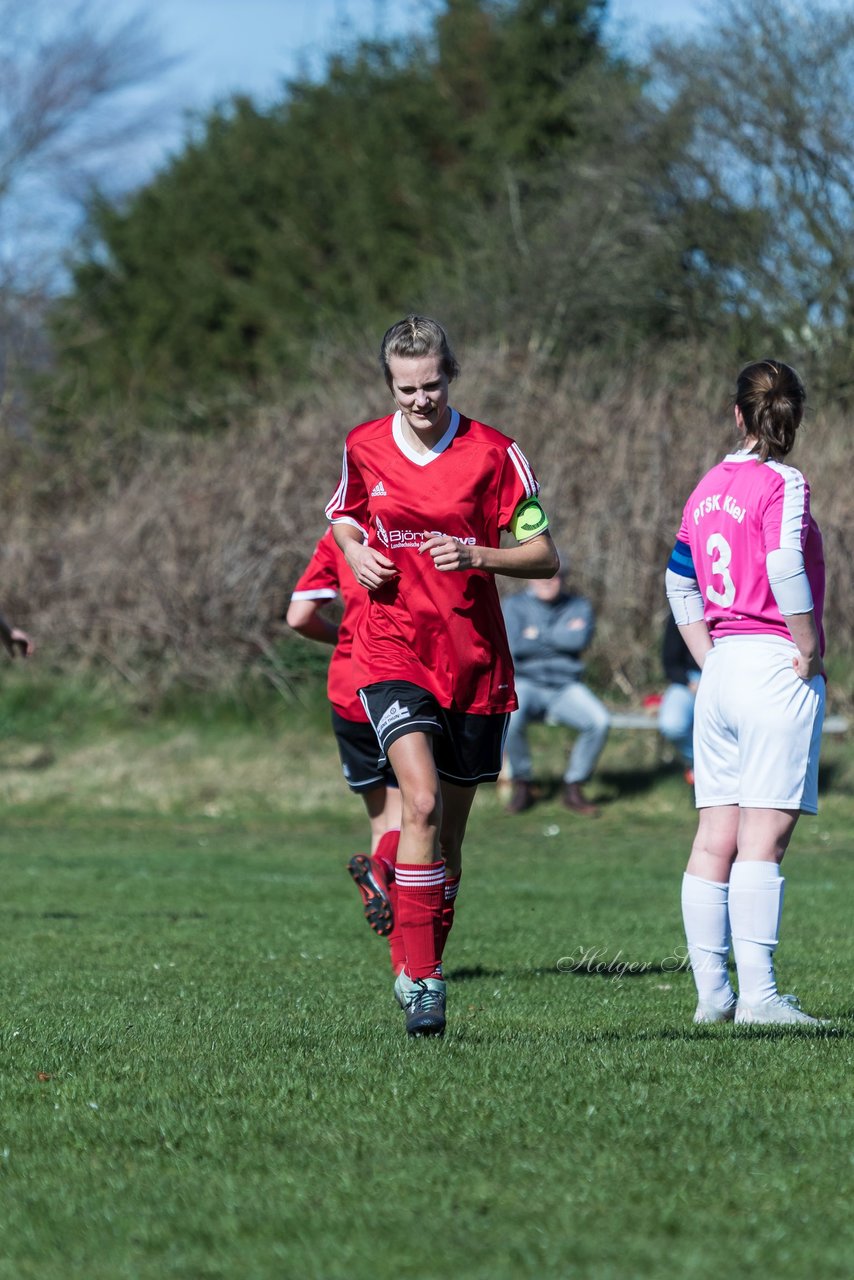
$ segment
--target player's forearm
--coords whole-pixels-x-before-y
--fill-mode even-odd
[[[333,646],[337,643],[338,635],[338,625],[317,613],[313,613],[307,616],[300,616],[289,609],[286,617],[286,621],[289,627],[305,638]]]
[[[806,659],[812,661],[820,657],[820,642],[813,610],[806,613],[786,615],[784,619],[794,642]]]
[[[549,534],[542,534],[524,543],[511,547],[494,548],[478,546],[472,548],[472,567],[498,575],[527,579],[552,577],[559,569],[559,557]]]
[[[699,670],[703,667],[707,655],[713,646],[706,622],[702,620],[680,625],[678,628]]]
[[[352,524],[341,521],[332,524],[332,531],[333,537],[340,550],[346,555],[349,547],[353,544],[361,545],[364,541],[361,529]]]

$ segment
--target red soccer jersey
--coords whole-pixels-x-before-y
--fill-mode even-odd
[[[439,572],[429,555],[418,556],[418,547],[436,532],[471,545],[498,547],[501,530],[507,529],[519,503],[538,494],[538,480],[517,444],[497,430],[452,411],[448,430],[432,450],[422,455],[413,450],[403,437],[399,413],[357,426],[346,439],[341,480],[326,511],[332,523],[347,522],[360,529],[370,544],[396,563],[400,576],[368,595],[369,601],[354,640],[353,657],[363,685],[391,679],[410,681],[431,692],[443,708],[475,714],[498,714],[516,708],[513,669],[494,576],[479,570]]]
[[[356,691],[358,684],[351,659],[354,628],[366,602],[367,592],[356,581],[329,528],[319,540],[308,564],[292,592],[291,600],[332,600],[340,595],[343,602],[343,615],[339,624],[338,639],[332,654],[328,670],[327,689],[329,701],[343,718],[353,721],[366,722],[367,716]]]

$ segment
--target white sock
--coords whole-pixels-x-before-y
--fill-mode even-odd
[[[735,999],[727,968],[730,939],[728,904],[729,886],[725,883],[713,882],[685,873],[683,877],[681,899],[683,920],[693,976],[701,1002],[723,1008],[730,1006]]]
[[[752,1006],[773,999],[778,994],[772,956],[778,944],[784,885],[779,866],[773,862],[749,860],[734,862],[730,879],[729,910],[733,948],[738,973],[739,997],[745,1004]]]

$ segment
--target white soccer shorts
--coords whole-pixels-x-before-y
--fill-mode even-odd
[[[719,639],[706,659],[695,703],[694,740],[695,801],[698,808],[733,805],[749,808],[768,808],[817,813],[819,752],[825,704],[825,682],[820,675],[805,683],[791,667],[796,646],[782,638],[767,636],[744,636]]]

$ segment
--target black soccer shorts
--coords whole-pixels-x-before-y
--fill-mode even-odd
[[[495,781],[500,774],[509,713],[486,715],[452,711],[442,708],[433,695],[418,685],[405,681],[382,681],[359,689],[359,694],[386,760],[389,747],[399,738],[415,731],[433,736],[434,759],[439,777],[458,786],[475,786],[483,782]]]
[[[370,723],[349,720],[340,715],[333,706],[331,710],[332,726],[336,739],[344,776],[351,791],[358,794],[383,785],[397,788],[397,783],[392,768],[382,754],[374,729]]]

